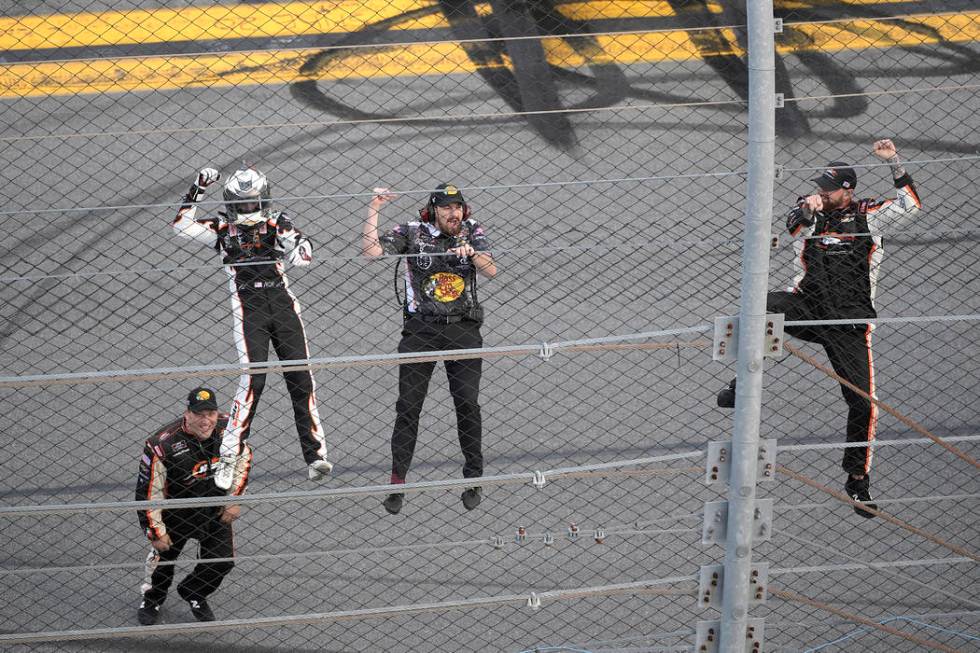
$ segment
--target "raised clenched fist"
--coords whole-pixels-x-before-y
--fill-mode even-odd
[[[823,198],[818,194],[806,196],[802,203],[803,207],[811,212],[818,212],[823,210]]]
[[[887,161],[893,158],[897,155],[897,151],[893,142],[889,139],[882,139],[874,142],[873,147],[873,153],[881,159]]]
[[[392,192],[387,188],[381,187],[377,187],[373,189],[374,196],[372,198],[371,202],[375,207],[379,207],[385,203],[392,201],[397,198],[397,194]]]
[[[220,179],[220,174],[215,168],[202,168],[199,173],[196,184],[201,188],[205,188],[214,183]]]

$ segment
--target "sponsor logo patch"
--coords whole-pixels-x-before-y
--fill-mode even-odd
[[[439,302],[446,303],[454,301],[460,298],[465,288],[465,280],[458,275],[444,272],[439,272],[430,276],[424,283],[422,289],[427,296]]]
[[[211,471],[213,476],[213,469],[220,461],[220,457],[212,457],[210,460],[198,461],[194,466],[191,472],[190,476],[199,480],[206,480],[209,476],[209,471]]]

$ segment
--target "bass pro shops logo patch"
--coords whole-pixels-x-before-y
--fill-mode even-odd
[[[460,298],[465,289],[465,280],[458,275],[451,273],[439,272],[430,276],[424,283],[422,289],[425,295],[441,303],[446,303],[454,301]]]

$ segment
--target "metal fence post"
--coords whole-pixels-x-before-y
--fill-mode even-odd
[[[771,0],[746,0],[747,18],[749,85],[748,173],[746,191],[746,222],[744,231],[737,367],[737,387],[729,497],[728,521],[725,559],[720,651],[730,653],[742,653],[745,649],[752,539],[763,366],[763,350],[774,178],[775,74],[773,6]]]

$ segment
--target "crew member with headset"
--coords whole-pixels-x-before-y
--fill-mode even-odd
[[[398,353],[482,348],[483,310],[477,298],[476,274],[492,279],[498,272],[483,227],[471,218],[470,209],[457,186],[440,183],[419,213],[420,220],[399,224],[379,236],[377,223],[381,207],[397,197],[386,188],[376,188],[363,229],[362,249],[365,256],[375,258],[383,255],[406,255],[404,322]],[[483,473],[481,409],[478,401],[483,359],[445,360],[445,368],[456,411],[458,435],[464,459],[463,478],[480,478]],[[391,484],[404,484],[411,463],[418,435],[419,418],[436,362],[418,362],[399,365],[399,394],[396,406],[396,418],[391,441],[392,457]],[[466,488],[460,497],[466,510],[476,509],[482,498],[481,487]],[[392,493],[384,501],[384,507],[390,514],[397,514],[403,506],[404,493]]]

